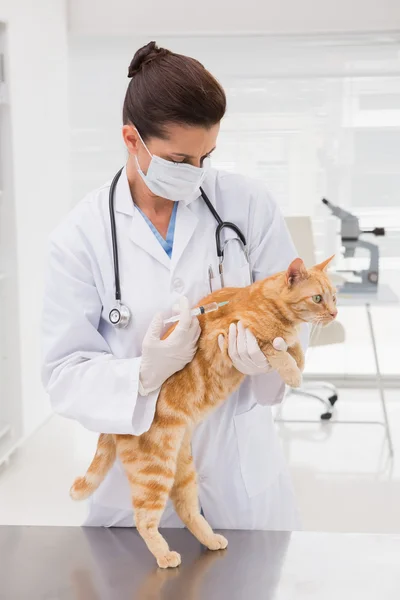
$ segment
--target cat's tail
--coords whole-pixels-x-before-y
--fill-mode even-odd
[[[70,490],[70,495],[73,500],[83,500],[88,498],[99,486],[104,479],[114,462],[116,457],[116,445],[113,435],[109,434],[100,434],[95,455],[84,477],[78,477],[74,482]]]

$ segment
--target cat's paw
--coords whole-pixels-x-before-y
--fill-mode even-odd
[[[285,373],[284,380],[287,385],[293,388],[297,388],[301,387],[302,383],[302,375],[301,371],[297,368]]]
[[[181,563],[181,558],[180,554],[174,551],[169,551],[164,555],[157,558],[157,563],[160,568],[173,568],[179,566]]]
[[[228,545],[228,540],[223,536],[219,534],[213,534],[207,541],[206,547],[210,550],[218,550],[225,549]]]

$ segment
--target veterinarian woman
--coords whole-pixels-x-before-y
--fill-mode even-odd
[[[185,366],[194,356],[200,325],[188,312],[203,297],[222,286],[242,286],[250,283],[249,264],[252,278],[259,279],[286,268],[296,254],[279,209],[262,184],[238,175],[207,169],[208,158],[217,145],[217,137],[226,106],[225,92],[214,78],[197,60],[159,48],[152,42],[136,53],[129,68],[130,80],[124,101],[122,134],[129,155],[111,196],[118,256],[113,252],[112,221],[109,208],[110,182],[87,195],[51,235],[43,317],[44,382],[55,411],[96,432],[140,435],[151,427],[160,387],[168,377]],[[278,374],[271,370],[255,339],[239,327],[230,330],[229,355],[236,369],[248,375],[240,389],[195,430],[192,447],[197,472],[201,509],[213,528],[292,530],[299,526],[292,489],[272,419],[270,406],[283,400],[284,386]],[[122,467],[117,461],[92,498],[86,526],[132,526],[134,522],[129,489]],[[219,261],[216,245],[216,230],[219,220],[232,222],[247,241],[248,259],[233,228],[221,228],[221,245],[226,240],[223,278],[219,276]],[[161,342],[162,320],[159,313],[171,317],[173,306],[180,302],[181,321],[175,335]],[[179,528],[182,524],[168,503],[160,526]]]

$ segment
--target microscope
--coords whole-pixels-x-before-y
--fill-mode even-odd
[[[371,234],[377,236],[381,236],[385,235],[385,229],[381,227],[377,227],[371,230],[361,230],[359,224],[359,219],[351,213],[333,204],[324,198],[322,201],[331,211],[333,215],[339,218],[341,222],[341,240],[344,247],[344,257],[354,258],[357,248],[363,248],[369,251],[370,257],[369,265],[368,269],[357,271],[346,271],[342,270],[341,272],[350,272],[361,279],[358,281],[346,281],[344,285],[340,288],[340,293],[376,293],[378,289],[379,275],[379,247],[375,244],[359,239],[362,234]]]

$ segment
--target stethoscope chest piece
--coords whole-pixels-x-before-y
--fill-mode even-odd
[[[125,328],[129,325],[131,315],[128,307],[122,304],[115,307],[110,311],[109,315],[109,319],[112,325],[118,328]]]

